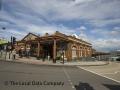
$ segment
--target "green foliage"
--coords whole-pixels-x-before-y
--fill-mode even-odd
[[[0,39],[0,44],[4,44],[8,42],[5,40]]]
[[[62,57],[58,56],[57,55],[56,60],[60,60],[61,58]]]
[[[40,60],[40,57],[36,57],[37,60]]]

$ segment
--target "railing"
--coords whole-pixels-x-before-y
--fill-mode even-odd
[[[6,51],[2,51],[4,50],[0,51],[0,60],[6,60]]]
[[[73,58],[72,61],[109,61],[109,58],[101,58],[89,57],[81,57],[79,58]]]
[[[4,50],[0,51],[0,60],[13,60],[13,54],[10,52],[8,52]]]

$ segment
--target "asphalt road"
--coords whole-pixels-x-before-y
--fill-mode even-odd
[[[120,90],[120,83],[118,83],[116,82],[105,78],[94,74],[87,71],[81,69],[75,66],[69,67],[71,66],[64,67],[66,66],[49,66],[31,65],[21,63],[17,63],[0,61],[0,90]]]

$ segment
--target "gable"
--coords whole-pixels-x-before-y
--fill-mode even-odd
[[[36,40],[34,39],[38,38],[38,36],[31,33],[29,33],[29,34],[25,36],[22,40],[27,41],[32,40]]]

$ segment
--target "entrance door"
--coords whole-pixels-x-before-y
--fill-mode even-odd
[[[38,45],[36,44],[31,44],[30,50],[31,56],[37,56],[37,51]]]
[[[47,44],[45,45],[43,45],[43,56],[45,59],[49,59],[48,58],[49,55],[49,58],[53,58],[53,48],[52,44],[48,44],[50,45]]]

